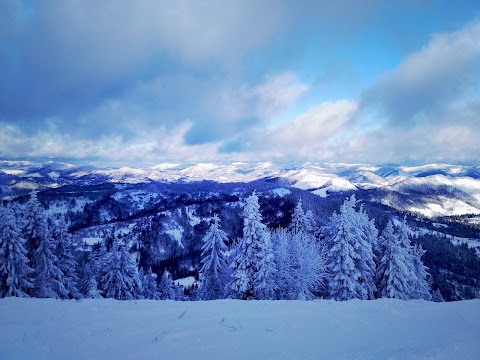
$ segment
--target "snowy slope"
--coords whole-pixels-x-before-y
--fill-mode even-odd
[[[48,299],[26,299],[8,298],[0,300],[0,359],[7,359],[205,359],[276,359],[446,359],[476,360],[480,358],[480,300],[447,303],[389,300],[336,302],[332,301],[301,302],[297,301],[235,301],[229,300],[206,302],[141,301],[87,300],[79,302]]]

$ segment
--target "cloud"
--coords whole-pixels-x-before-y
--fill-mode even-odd
[[[426,46],[419,51],[408,56],[398,67],[382,76],[370,87],[363,93],[361,107],[369,109],[377,109],[389,121],[398,125],[409,124],[437,111],[454,99],[462,96],[478,83],[480,66],[480,21],[476,21],[455,32],[438,34],[434,35]]]
[[[317,161],[329,159],[332,154],[332,148],[337,142],[337,136],[341,137],[351,133],[353,129],[350,122],[357,109],[356,101],[346,100],[340,100],[333,102],[326,102],[316,105],[289,121],[284,122],[272,128],[258,127],[248,132],[242,136],[226,142],[219,148],[223,153],[236,152],[245,152],[251,155],[260,154],[266,158],[276,158],[289,159],[300,158]]]

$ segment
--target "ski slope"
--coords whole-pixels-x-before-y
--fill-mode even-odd
[[[220,300],[208,302],[138,301],[118,301],[109,299],[74,301],[63,301],[51,299],[27,299],[7,298],[0,300],[0,359],[176,359],[226,359],[230,360],[241,359],[412,359],[480,359],[480,300],[447,303],[389,300],[335,302],[326,300],[308,302],[294,301],[250,301]]]

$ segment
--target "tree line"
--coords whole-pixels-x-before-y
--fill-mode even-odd
[[[235,246],[226,247],[232,242],[222,229],[220,216],[214,215],[203,239],[199,287],[186,298],[183,288],[176,285],[167,270],[157,275],[149,268],[140,268],[138,257],[131,244],[116,235],[109,244],[105,240],[79,264],[75,259],[72,238],[65,219],[61,216],[49,220],[37,197],[37,192],[33,191],[22,212],[12,206],[0,206],[0,297],[10,296],[71,299],[108,297],[123,300],[132,299],[167,299],[178,300],[191,299],[208,300],[225,298],[242,299],[292,299],[308,300],[319,298],[328,298],[337,300],[387,298],[441,300],[441,294],[437,291],[430,295],[428,270],[421,260],[425,252],[419,245],[411,245],[409,230],[405,221],[390,221],[380,235],[373,220],[369,218],[362,206],[358,206],[354,195],[344,201],[338,212],[334,212],[326,226],[318,227],[311,211],[304,212],[301,199],[294,210],[289,228],[269,229],[262,221],[258,196],[255,192],[247,198],[243,210],[243,236],[234,242]]]

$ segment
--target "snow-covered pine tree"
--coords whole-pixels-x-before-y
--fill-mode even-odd
[[[258,255],[258,265],[257,263],[258,270],[254,274],[254,297],[257,299],[271,300],[275,299],[277,289],[275,281],[276,275],[276,265],[274,259],[274,254],[270,234],[268,230],[262,238],[260,252]]]
[[[277,298],[283,300],[292,299],[293,297],[292,291],[294,288],[293,265],[295,261],[295,254],[293,250],[293,241],[290,233],[287,229],[279,228],[273,231],[271,236],[274,253],[274,257],[277,271],[276,275],[277,293]]]
[[[292,220],[290,226],[290,232],[293,233],[306,232],[311,230],[310,225],[303,208],[302,205],[302,199],[300,198],[297,203],[297,204],[294,209],[292,216]]]
[[[38,247],[33,255],[34,271],[35,277],[34,281],[33,296],[41,298],[59,298],[63,299],[67,298],[69,293],[64,285],[65,281],[63,272],[58,268],[58,258],[54,255],[55,247],[49,231],[38,236],[40,242]]]
[[[290,296],[291,299],[305,300],[311,300],[315,299],[316,295],[324,284],[326,273],[325,258],[323,253],[315,239],[311,234],[302,231],[297,233],[293,233],[291,240],[293,247],[294,261],[291,270],[292,276],[294,281],[291,285]]]
[[[198,292],[200,297],[204,300],[222,299],[225,295],[229,272],[227,262],[226,255],[228,238],[226,234],[220,227],[220,219],[216,213],[213,218],[213,223],[203,239],[202,254],[202,267],[200,271],[200,277],[201,285]]]
[[[410,298],[412,279],[412,272],[408,265],[410,259],[410,255],[408,249],[404,247],[400,241],[398,234],[396,234],[391,220],[382,232],[382,236],[384,251],[378,268],[379,286],[378,291],[382,297],[401,299],[406,300]]]
[[[330,219],[329,224],[323,229],[326,241],[326,267],[330,274],[328,285],[328,296],[333,299],[343,301],[360,297],[359,290],[359,284],[360,274],[356,267],[356,263],[360,258],[354,247],[354,243],[355,231],[350,217],[352,213],[350,209],[352,201],[347,200],[342,204],[339,215],[334,212]]]
[[[355,231],[354,242],[354,246],[355,250],[359,256],[356,262],[356,268],[360,275],[358,292],[359,298],[365,300],[374,298],[376,291],[375,279],[376,269],[375,259],[373,249],[377,247],[378,230],[376,228],[373,220],[370,220],[362,205],[360,211],[355,211],[355,197],[353,194],[349,201],[350,206],[347,208],[351,212],[350,216],[353,220],[353,230]]]
[[[98,288],[98,284],[96,276],[97,275],[95,262],[94,253],[90,253],[86,262],[82,266],[78,288],[83,297],[91,299],[94,298],[101,298],[101,292]]]
[[[176,300],[176,291],[174,283],[171,277],[169,272],[165,269],[163,273],[159,284],[158,287],[159,296],[160,300]]]
[[[115,237],[111,250],[106,256],[102,271],[103,275],[101,279],[101,288],[106,298],[114,298],[120,300],[129,300],[142,298],[142,285],[140,281],[134,258],[132,257],[123,241]]]
[[[430,286],[428,282],[429,272],[428,274],[428,269],[423,263],[421,259],[426,252],[421,245],[415,244],[412,248],[411,254],[413,259],[413,264],[415,275],[415,283],[411,289],[411,298],[416,299],[431,300],[432,298],[430,291]]]
[[[56,251],[55,253],[58,259],[58,263],[57,265],[63,273],[64,285],[68,292],[68,298],[74,299],[78,299],[82,297],[77,287],[79,280],[77,273],[77,264],[72,253],[72,238],[68,231],[68,227],[66,223],[63,215],[61,215],[55,225],[53,238],[56,243]]]
[[[409,228],[407,224],[406,217],[404,217],[400,223],[396,227],[396,234],[397,232],[399,242],[402,248],[404,248],[407,253],[404,264],[409,275],[409,281],[408,285],[409,293],[409,298],[414,298],[415,294],[415,287],[420,284],[416,274],[414,255],[414,250],[410,239]]]
[[[158,291],[158,287],[156,279],[156,274],[152,273],[152,268],[150,266],[147,272],[148,273],[144,273],[142,268],[141,271],[142,275],[140,275],[141,280],[142,282],[143,290],[143,294],[144,298],[154,300],[158,300],[160,299],[160,295]]]
[[[243,231],[243,236],[238,245],[237,251],[237,255],[231,266],[233,270],[232,277],[232,281],[230,285],[230,297],[240,299],[250,299],[254,294],[255,282],[259,284],[262,280],[258,278],[254,279],[255,273],[259,271],[259,266],[267,265],[271,264],[270,260],[264,262],[260,257],[268,253],[268,250],[264,251],[264,243],[270,242],[266,227],[262,222],[262,217],[259,210],[258,196],[254,193],[246,199],[246,204],[243,211],[244,224]],[[265,275],[268,271],[263,272]]]
[[[45,236],[49,233],[46,215],[43,207],[39,201],[37,195],[37,191],[33,190],[30,194],[30,197],[25,206],[24,219],[24,225],[22,231],[23,236],[26,241],[27,257],[30,259],[32,268],[36,267],[33,261],[34,259],[34,254]]]
[[[23,245],[25,241],[22,236],[20,231],[17,226],[16,220],[12,210],[4,206],[0,206],[0,298],[7,297],[28,297],[28,292],[33,286],[31,282],[30,275],[33,271],[29,266],[29,261],[26,256],[27,252]]]

